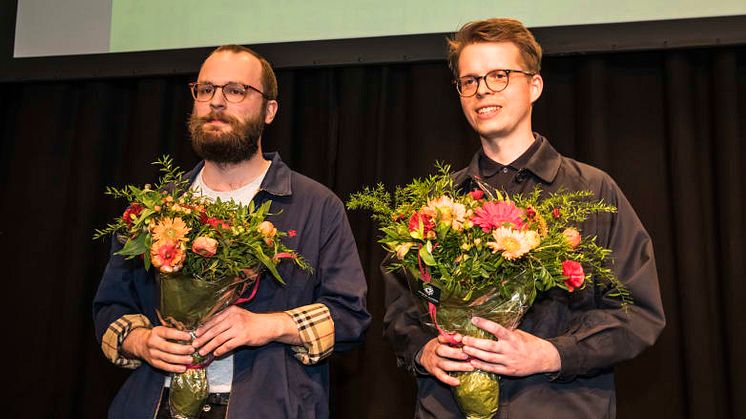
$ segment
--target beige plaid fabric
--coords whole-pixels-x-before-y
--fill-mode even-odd
[[[304,364],[311,365],[316,363],[328,356],[332,353],[334,345],[334,323],[329,310],[324,304],[317,303],[286,311],[296,323],[303,346],[292,346],[295,357]]]
[[[137,368],[142,362],[137,359],[131,359],[124,356],[121,350],[121,346],[124,340],[133,329],[140,327],[144,327],[148,328],[152,327],[151,323],[148,318],[140,314],[125,315],[111,324],[104,334],[102,341],[102,351],[107,358],[116,365],[122,367],[132,369]]]
[[[287,311],[297,326],[303,346],[292,346],[295,357],[304,364],[309,365],[315,364],[332,353],[334,345],[334,324],[329,310],[324,304],[312,304]],[[131,369],[137,368],[142,362],[138,359],[132,359],[125,356],[121,350],[122,343],[131,331],[139,327],[152,327],[148,318],[138,313],[124,316],[112,323],[104,334],[102,341],[102,350],[105,356],[113,363],[118,366]]]

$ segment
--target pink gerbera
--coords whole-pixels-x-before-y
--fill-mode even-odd
[[[486,203],[480,208],[475,210],[472,222],[482,228],[485,233],[495,228],[502,227],[511,227],[520,230],[524,228],[524,224],[522,219],[524,211],[515,206],[511,201],[491,201]]]

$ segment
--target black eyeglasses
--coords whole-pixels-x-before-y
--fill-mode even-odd
[[[536,74],[524,70],[506,69],[495,69],[482,76],[469,76],[459,77],[454,83],[460,96],[465,97],[470,97],[475,95],[479,88],[480,81],[484,80],[486,87],[494,92],[499,92],[505,90],[509,83],[511,73],[520,73],[529,76],[533,76]]]
[[[260,93],[264,99],[269,100],[271,99],[262,91],[250,85],[232,82],[221,85],[217,85],[207,82],[191,82],[189,85],[193,98],[197,101],[204,102],[210,101],[214,96],[218,88],[220,88],[226,101],[233,103],[239,103],[243,101],[250,90]]]

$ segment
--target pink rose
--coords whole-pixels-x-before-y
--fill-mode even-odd
[[[573,250],[581,243],[581,236],[577,229],[571,227],[564,230],[562,234],[564,235],[568,243]]]
[[[195,239],[192,246],[192,251],[204,257],[211,257],[215,255],[217,250],[218,243],[215,239],[204,236],[200,236]]]
[[[585,275],[581,264],[575,261],[569,260],[565,260],[562,264],[562,275],[567,278],[564,282],[568,289],[568,291],[573,292],[577,288],[581,287],[585,279]]]

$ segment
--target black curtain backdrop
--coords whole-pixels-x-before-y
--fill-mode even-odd
[[[742,395],[746,382],[746,348],[744,267],[746,144],[746,47],[717,48],[549,57],[544,60],[545,91],[534,110],[534,126],[564,154],[604,169],[620,184],[653,238],[668,324],[657,344],[640,357],[617,368],[619,418],[745,418],[746,410]],[[108,242],[90,240],[94,230],[122,212],[123,204],[103,195],[105,186],[152,182],[157,174],[150,162],[168,152],[186,170],[197,161],[188,142],[185,122],[192,103],[186,85],[193,75],[118,79],[0,84],[0,254],[3,262],[4,342],[5,417],[60,418],[101,418],[127,372],[106,362],[94,338],[90,306],[107,258]],[[280,70],[280,113],[264,138],[265,150],[278,150],[291,167],[323,183],[342,197],[380,181],[391,186],[431,172],[437,159],[462,168],[480,144],[464,119],[445,62]],[[374,319],[362,348],[332,357],[332,411],[335,418],[411,418],[413,410],[414,381],[397,367],[389,347],[382,337],[383,289],[377,267],[383,256],[367,213],[353,212],[349,214],[368,279],[368,304]]]

